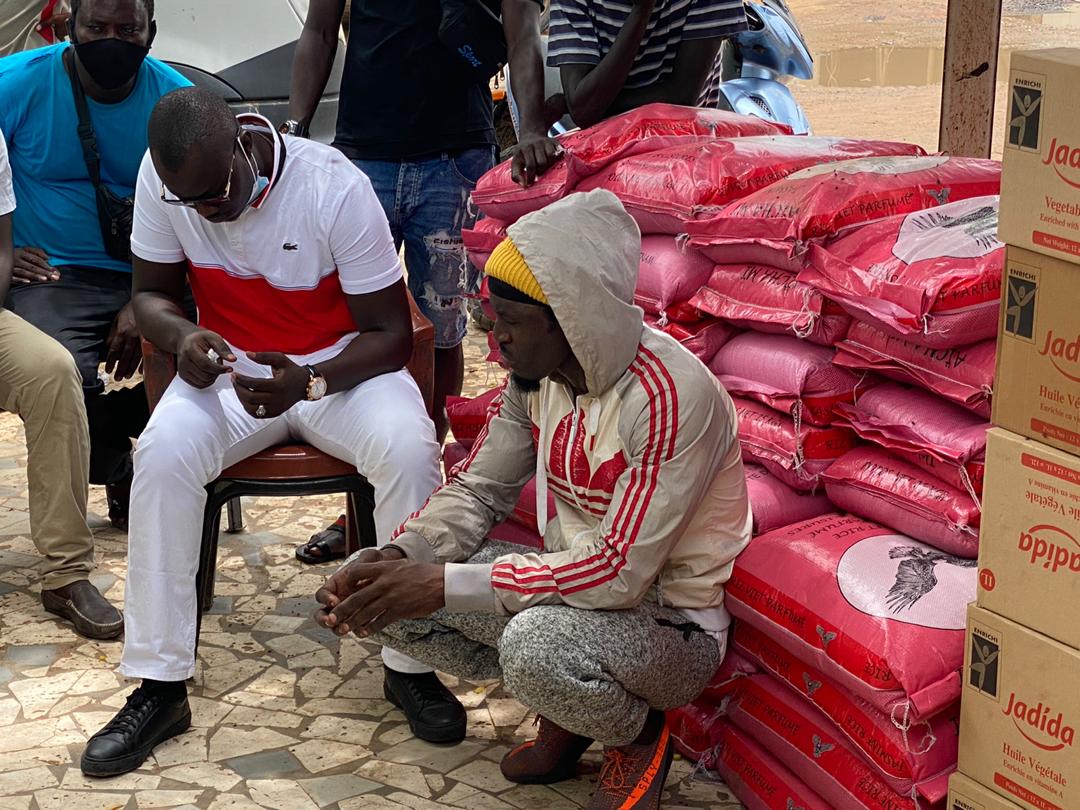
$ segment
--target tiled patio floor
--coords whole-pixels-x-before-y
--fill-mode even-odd
[[[380,662],[374,646],[336,637],[314,625],[309,617],[325,571],[299,565],[292,548],[339,511],[336,497],[296,500],[246,499],[247,533],[223,537],[215,608],[204,620],[198,673],[191,687],[194,729],[159,748],[140,771],[114,780],[86,781],[76,765],[86,738],[111,717],[134,685],[114,673],[122,644],[87,642],[44,612],[37,597],[40,560],[29,538],[22,432],[16,417],[0,415],[0,810],[63,810],[186,807],[239,810],[307,810],[322,808],[389,810],[571,808],[583,806],[594,784],[600,752],[590,751],[585,763],[593,772],[552,788],[515,786],[502,779],[497,763],[508,747],[533,734],[533,717],[496,683],[448,682],[469,709],[469,738],[457,747],[436,747],[413,739],[402,715],[382,699]],[[665,808],[739,808],[724,786],[691,777],[689,763],[677,761],[669,779]],[[94,581],[117,603],[123,600],[126,538],[95,518],[99,565]],[[105,515],[102,489],[92,489],[91,511]]]

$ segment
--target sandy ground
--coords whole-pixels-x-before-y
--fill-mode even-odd
[[[941,84],[947,4],[946,0],[916,0],[900,3],[811,0],[789,0],[815,58],[817,74],[812,82],[795,82],[793,91],[806,110],[816,134],[886,138],[913,141],[929,149],[937,149],[941,98]],[[1005,90],[1010,54],[1013,50],[1080,45],[1080,3],[1070,0],[1059,2],[1005,0],[1002,24],[995,126],[994,156],[1000,158],[1004,134]]]

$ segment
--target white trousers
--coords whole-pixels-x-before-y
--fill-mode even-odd
[[[417,386],[406,370],[370,379],[354,389],[328,396],[317,402],[300,402],[285,414],[272,419],[256,419],[243,410],[228,375],[222,375],[213,386],[199,391],[177,377],[170,385],[137,443],[129,521],[129,563],[125,602],[125,640],[120,672],[127,677],[183,681],[195,673],[196,579],[207,484],[216,479],[225,468],[269,446],[293,440],[303,441],[329,454],[355,464],[375,490],[374,522],[380,545],[387,542],[399,523],[422,506],[441,481],[434,429]],[[415,673],[430,671],[430,667],[385,647],[383,661],[394,670]],[[266,376],[268,371],[237,352],[236,371],[251,376]]]

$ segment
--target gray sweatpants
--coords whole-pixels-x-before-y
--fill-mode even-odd
[[[371,638],[440,670],[467,680],[503,679],[508,690],[522,703],[567,730],[611,746],[628,745],[642,732],[649,708],[667,710],[689,703],[703,690],[721,663],[720,645],[678,611],[649,602],[632,609],[613,611],[580,609],[564,606],[537,606],[510,617],[484,613],[449,613],[442,609],[426,619],[399,621]],[[520,549],[504,543],[488,540],[468,562],[485,563]]]

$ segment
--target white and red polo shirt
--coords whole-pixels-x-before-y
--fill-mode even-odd
[[[274,168],[268,188],[237,221],[213,224],[188,207],[168,205],[161,200],[161,183],[148,152],[142,162],[137,185],[132,240],[132,253],[147,261],[166,264],[186,261],[202,327],[215,331],[239,351],[279,351],[307,364],[334,358],[358,333],[344,295],[361,295],[385,289],[402,278],[402,269],[386,217],[367,177],[336,149],[310,140],[279,135],[264,117],[246,114],[237,117],[243,128],[266,132],[275,140]],[[239,159],[236,172],[247,170]]]

